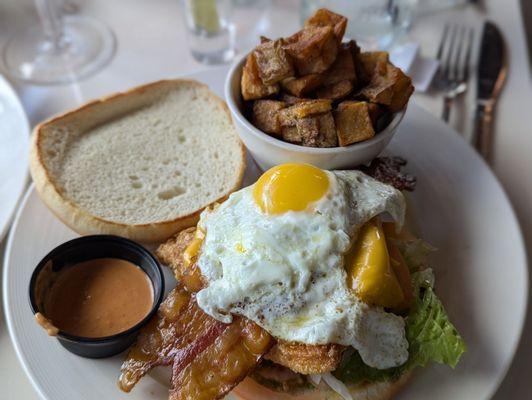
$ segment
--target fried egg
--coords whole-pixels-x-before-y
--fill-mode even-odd
[[[381,183],[358,171],[325,171],[306,164],[283,164],[269,170],[253,185],[234,193],[220,206],[203,212],[197,228],[204,233],[198,264],[208,284],[196,296],[200,308],[217,320],[227,323],[231,322],[234,314],[245,316],[258,324],[276,338],[314,345],[334,343],[355,347],[367,365],[381,369],[399,366],[408,359],[408,349],[403,318],[381,308],[363,303],[348,286],[344,260],[361,227],[373,217],[386,212],[401,226],[404,218],[405,206],[403,195],[393,187]]]

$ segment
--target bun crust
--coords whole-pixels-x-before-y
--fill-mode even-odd
[[[251,378],[247,378],[235,388],[232,393],[240,400],[337,400],[343,400],[337,393],[332,391],[323,381],[317,389],[296,395],[274,391],[259,384]],[[357,385],[348,385],[349,390],[354,400],[390,400],[404,387],[410,378],[411,374],[407,373],[400,377],[397,381],[391,382],[380,382]]]
[[[202,210],[212,204],[221,201],[241,186],[245,165],[245,150],[235,131],[230,114],[225,102],[212,93],[206,85],[190,80],[162,80],[94,101],[41,123],[34,129],[30,150],[30,171],[37,191],[43,201],[58,218],[79,234],[114,234],[142,242],[160,242],[178,231],[197,223]],[[119,149],[110,157],[101,155],[113,145]],[[87,163],[86,148],[95,150],[89,160],[93,164]],[[141,156],[148,160],[144,166]],[[171,150],[174,157],[167,157]]]

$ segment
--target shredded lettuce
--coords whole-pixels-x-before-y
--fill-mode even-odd
[[[412,279],[415,292],[419,294],[418,299],[406,320],[406,336],[409,343],[409,358],[406,368],[413,368],[419,366],[424,366],[431,361],[448,365],[454,368],[457,364],[461,356],[466,350],[465,344],[454,326],[450,322],[441,302],[433,291],[433,275],[431,269],[412,274]]]
[[[372,368],[364,364],[357,351],[346,356],[334,375],[345,383],[352,383],[396,380],[405,372],[419,366],[423,367],[430,362],[435,362],[448,365],[454,368],[458,362],[462,354],[467,350],[464,342],[455,328],[448,319],[441,302],[433,291],[434,277],[431,269],[427,269],[411,274],[416,301],[405,320],[405,326],[406,336],[409,343],[409,359],[404,365],[394,368],[383,370]]]
[[[436,248],[421,239],[414,239],[416,240],[402,241],[398,241],[397,244],[411,272],[414,272],[428,266],[428,259],[430,254],[436,250]]]
[[[355,384],[363,382],[392,381],[398,379],[401,375],[402,371],[401,367],[382,370],[367,366],[362,360],[358,352],[354,350],[345,355],[340,365],[332,374],[345,383]]]
[[[421,289],[434,288],[435,278],[432,268],[425,268],[427,269],[420,270],[411,274],[412,285],[415,298],[419,299],[421,295]]]

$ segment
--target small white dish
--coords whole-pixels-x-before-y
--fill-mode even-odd
[[[240,90],[242,71],[247,55],[247,53],[231,67],[225,82],[225,97],[233,118],[239,136],[260,167],[265,170],[275,165],[290,162],[300,162],[312,164],[324,169],[344,169],[368,163],[383,151],[392,138],[405,113],[405,109],[394,114],[388,126],[371,139],[345,147],[317,148],[301,146],[279,140],[263,132],[254,126],[242,113],[243,103]]]

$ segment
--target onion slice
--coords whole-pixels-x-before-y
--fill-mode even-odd
[[[330,373],[326,373],[324,374],[320,374],[323,379],[329,386],[332,390],[336,392],[345,400],[353,400],[353,398],[350,393],[346,385],[342,382],[336,378]]]
[[[315,387],[319,386],[322,376],[321,374],[311,374],[307,376],[309,377],[308,378]]]

